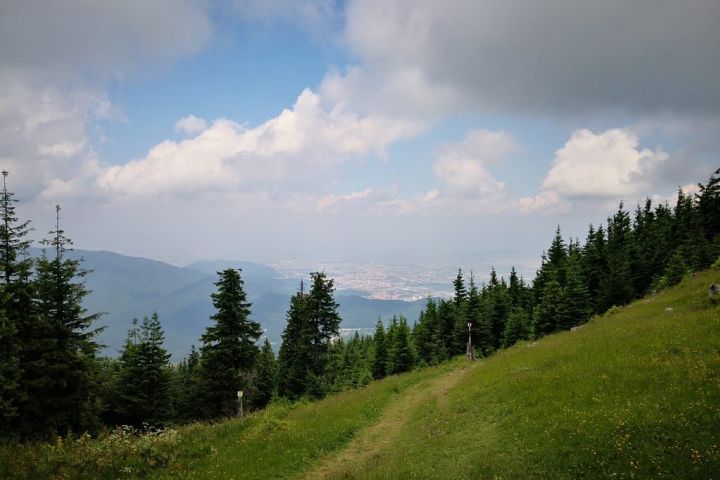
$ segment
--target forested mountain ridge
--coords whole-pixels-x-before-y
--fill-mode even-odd
[[[181,361],[209,324],[212,311],[210,297],[218,271],[228,268],[241,268],[249,301],[253,303],[252,316],[266,329],[265,334],[273,344],[279,342],[290,297],[297,285],[297,279],[283,278],[280,273],[271,267],[257,262],[235,261],[200,261],[181,267],[150,259],[124,255],[107,251],[76,249],[68,252],[68,258],[83,259],[82,267],[90,271],[85,280],[89,293],[82,303],[89,312],[104,312],[94,326],[106,328],[98,337],[98,341],[107,347],[102,351],[108,355],[117,356],[133,320],[157,312],[164,328],[166,337],[165,346],[172,354],[173,361]],[[415,319],[424,306],[425,301],[382,300],[365,298],[360,292],[340,290],[338,296],[344,328],[372,328],[379,317],[387,320],[396,314]],[[35,258],[41,254],[41,248],[33,247],[29,251]]]

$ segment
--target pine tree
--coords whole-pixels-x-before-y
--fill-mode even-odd
[[[633,284],[630,267],[630,247],[632,243],[632,232],[629,215],[625,210],[621,201],[617,212],[608,221],[607,260],[607,273],[601,281],[602,311],[614,305],[623,305],[631,301],[634,296]]]
[[[568,260],[566,284],[562,291],[562,308],[559,309],[558,328],[561,330],[567,330],[577,325],[585,323],[589,317],[591,312],[591,305],[585,278],[582,271],[582,260],[580,252],[578,248],[574,248],[569,255]]]
[[[562,287],[565,284],[566,276],[567,248],[561,234],[559,225],[556,230],[555,236],[548,251],[548,268],[555,272],[556,279]]]
[[[663,279],[662,286],[668,287],[676,285],[681,282],[683,278],[687,275],[690,269],[682,255],[677,251],[670,259],[667,265]]]
[[[93,420],[91,390],[98,346],[94,339],[99,330],[90,330],[90,326],[101,314],[88,314],[81,304],[88,292],[82,280],[88,272],[80,268],[80,260],[68,259],[67,254],[72,243],[65,235],[60,226],[60,207],[56,206],[57,217],[55,230],[50,232],[51,238],[42,242],[45,248],[36,265],[35,280],[36,299],[31,320],[26,323],[22,354],[24,392],[26,401],[23,406],[23,424],[33,435],[65,432],[69,430],[77,431]],[[48,257],[47,247],[54,249],[54,257]]]
[[[706,185],[698,183],[699,191],[697,195],[697,207],[704,235],[708,242],[717,242],[720,235],[720,167],[711,176]],[[720,255],[720,252],[714,251],[715,256]]]
[[[277,379],[277,362],[269,340],[266,337],[261,351],[257,359],[256,366],[256,378],[255,385],[257,393],[253,404],[260,409],[267,405],[276,393]]]
[[[410,331],[405,318],[400,315],[399,319],[394,318],[390,328],[391,330],[388,354],[388,375],[402,373],[411,370],[414,364],[415,359],[410,338]]]
[[[210,317],[214,322],[202,336],[201,361],[201,376],[202,380],[201,391],[205,416],[212,418],[233,415],[236,407],[236,392],[251,386],[252,369],[259,350],[256,343],[261,334],[260,324],[249,319],[251,304],[247,302],[240,270],[227,269],[219,273],[219,279],[215,284],[218,289],[211,297],[216,313]]]
[[[279,353],[278,366],[278,389],[280,395],[292,399],[297,399],[306,392],[306,382],[310,360],[310,353],[307,347],[310,341],[306,337],[308,330],[305,311],[307,307],[306,296],[302,282],[299,290],[291,299],[289,310],[287,314],[287,324],[282,335],[282,342]]]
[[[177,366],[173,380],[172,409],[174,413],[174,419],[182,421],[189,421],[201,418],[200,389],[200,381],[198,368],[200,361],[200,355],[193,344],[191,350],[187,357]]]
[[[170,377],[168,367],[170,355],[163,345],[164,336],[157,312],[149,318],[145,316],[139,328],[135,319],[133,325],[129,331],[119,359],[121,365],[117,388],[118,400],[118,416],[123,424],[138,426],[146,424],[154,426],[161,425],[171,417]]]
[[[31,318],[32,286],[30,279],[32,264],[28,252],[31,242],[26,238],[32,229],[29,221],[20,222],[15,212],[15,205],[17,201],[7,187],[8,171],[3,171],[3,188],[0,200],[0,432],[0,436],[11,433],[13,427],[13,420],[17,418],[20,399],[23,395],[21,384],[22,372],[21,368],[23,336],[28,333]]]
[[[309,368],[306,382],[308,394],[313,397],[322,397],[326,392],[325,377],[329,360],[328,349],[331,340],[339,334],[340,317],[337,311],[339,306],[334,297],[334,281],[328,278],[324,272],[313,272],[311,274],[312,285],[307,297],[307,305],[305,311],[307,316],[306,325],[308,330],[305,337],[310,343],[303,346],[309,350],[309,357],[306,356]]]
[[[297,398],[305,394],[315,397],[321,397],[330,388],[328,367],[331,359],[331,340],[339,334],[340,317],[337,311],[338,305],[334,298],[333,280],[328,278],[325,273],[311,272],[312,287],[306,295],[302,283],[300,291],[291,300],[291,304],[287,316],[287,325],[283,335],[283,343],[280,350],[279,367],[279,389],[281,395],[291,398]]]
[[[593,313],[600,313],[603,309],[604,301],[601,289],[603,280],[607,274],[607,262],[606,241],[605,232],[602,226],[595,230],[591,223],[583,253],[585,263],[586,275],[586,283],[592,309]]]
[[[540,303],[535,307],[533,319],[533,333],[536,339],[545,335],[553,333],[558,330],[558,318],[563,316],[562,307],[562,289],[554,274],[549,276],[545,283]]]
[[[519,308],[515,308],[510,314],[506,323],[503,342],[503,346],[507,348],[513,345],[519,341],[528,339],[530,336],[530,324],[527,313],[523,310]]]
[[[378,379],[384,378],[386,376],[387,368],[387,351],[386,338],[384,326],[382,321],[378,318],[373,338],[374,352],[372,370],[373,378]]]

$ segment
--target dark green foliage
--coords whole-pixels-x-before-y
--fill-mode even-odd
[[[706,185],[698,184],[700,190],[697,199],[697,209],[700,222],[705,237],[708,242],[714,242],[720,235],[720,167],[711,176]],[[719,253],[715,252],[716,256]]]
[[[493,349],[497,349],[502,345],[506,319],[510,310],[510,299],[505,281],[498,281],[497,275],[494,268],[491,268],[490,280],[484,292],[483,305],[483,315],[490,324],[492,340],[491,344]]]
[[[266,337],[257,359],[255,373],[255,380],[256,396],[253,403],[255,407],[261,408],[268,404],[276,393],[277,389],[277,362],[270,343]]]
[[[247,300],[239,270],[227,269],[219,273],[219,279],[215,284],[219,290],[211,295],[216,312],[211,318],[215,323],[208,327],[202,338],[200,373],[201,382],[200,392],[204,417],[211,418],[233,415],[236,409],[236,392],[251,387],[252,371],[258,351],[256,343],[262,331],[259,324],[249,319],[251,305]]]
[[[9,172],[3,171],[3,188],[0,200],[0,358],[0,436],[11,433],[14,426],[12,421],[17,420],[19,403],[23,395],[21,379],[22,373],[21,369],[23,332],[27,331],[31,315],[33,288],[30,278],[32,265],[28,252],[31,242],[26,238],[31,230],[29,221],[21,222],[16,215],[14,194],[7,189],[6,178]]]
[[[179,421],[185,422],[201,418],[200,389],[199,367],[200,361],[200,355],[193,345],[189,354],[182,362],[175,367],[171,369],[172,401],[172,409],[175,419]]]
[[[690,270],[683,256],[677,251],[670,259],[665,270],[665,274],[661,281],[665,287],[677,285]]]
[[[634,299],[634,292],[631,271],[631,265],[630,261],[632,242],[632,232],[629,214],[625,211],[621,202],[617,211],[613,217],[608,219],[607,262],[607,272],[601,281],[601,309],[604,310],[615,305],[623,305]]]
[[[80,268],[80,261],[67,258],[66,253],[72,243],[65,235],[59,224],[59,206],[55,230],[50,232],[51,238],[42,242],[44,246],[52,248],[54,256],[49,257],[46,248],[36,264],[34,287],[35,298],[32,315],[21,324],[20,333],[21,337],[22,387],[23,401],[21,405],[20,430],[24,436],[41,436],[71,430],[77,431],[85,428],[96,414],[92,393],[95,358],[98,346],[93,339],[97,332],[89,329],[93,321],[98,318],[99,314],[88,315],[81,303],[88,292],[81,280],[88,273]]]
[[[519,308],[516,308],[509,314],[508,319],[505,325],[505,329],[503,343],[503,347],[507,348],[522,340],[530,339],[531,331],[531,327],[527,312]]]
[[[388,333],[388,344],[389,342],[388,355],[387,372],[389,375],[401,373],[411,370],[415,362],[415,357],[412,346],[410,336],[410,331],[406,319],[400,315],[399,319],[394,317]]]
[[[534,308],[533,323],[533,333],[536,339],[545,335],[550,334],[558,330],[558,320],[563,314],[563,301],[562,288],[553,274],[545,283],[540,303]]]
[[[388,349],[383,321],[378,320],[374,334],[372,338],[373,342],[374,350],[372,369],[373,378],[378,379],[384,378],[386,376],[387,368],[387,354],[388,356],[387,347]]]
[[[163,346],[164,336],[157,312],[149,318],[145,316],[139,328],[135,319],[129,332],[119,358],[120,368],[116,386],[117,417],[119,423],[139,427],[145,424],[153,426],[161,425],[171,418],[171,380],[168,362],[170,355]]]
[[[289,311],[287,313],[287,324],[282,336],[282,344],[279,352],[278,369],[278,387],[280,396],[296,399],[303,395],[306,390],[306,380],[309,361],[309,350],[306,346],[307,342],[305,337],[307,329],[305,311],[306,307],[305,294],[301,283],[301,290],[291,298]]]
[[[315,397],[321,397],[330,389],[332,383],[328,378],[328,366],[331,360],[330,342],[338,333],[340,318],[337,312],[338,305],[334,298],[334,281],[321,272],[311,273],[312,285],[310,291],[306,294],[302,285],[300,292],[293,296],[287,316],[287,325],[283,334],[283,343],[280,350],[279,361],[279,394],[293,399],[305,394]]]

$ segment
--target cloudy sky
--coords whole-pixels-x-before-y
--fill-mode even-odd
[[[536,259],[559,223],[568,235],[584,236],[588,223],[602,221],[622,198],[631,206],[644,197],[671,198],[677,188],[705,180],[720,163],[720,7],[718,0],[582,0],[517,0],[502,2],[478,0],[152,0],[0,0],[0,166],[10,171],[10,187],[21,201],[20,213],[34,222],[37,239],[50,229],[54,203],[63,204],[65,228],[80,248],[110,250],[183,264],[197,259],[224,258],[275,261],[294,258],[463,262],[473,254]]]

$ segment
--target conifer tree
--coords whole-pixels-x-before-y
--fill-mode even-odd
[[[632,240],[632,231],[629,215],[625,210],[622,202],[620,202],[618,210],[612,218],[608,219],[607,262],[607,272],[601,282],[602,311],[614,305],[623,305],[631,301],[634,295],[633,285],[630,267],[630,248]]]
[[[575,248],[569,255],[566,275],[566,284],[562,291],[562,305],[558,312],[557,328],[561,330],[567,330],[577,325],[585,323],[589,317],[591,312],[591,306],[585,279],[582,272],[582,260],[579,249]]]
[[[530,335],[530,324],[527,313],[522,308],[515,308],[509,315],[505,326],[505,330],[503,338],[503,345],[506,349],[519,341],[528,339]]]
[[[307,347],[310,341],[306,337],[308,333],[307,318],[305,311],[307,305],[305,292],[301,281],[300,291],[291,298],[290,305],[287,315],[287,323],[282,335],[282,342],[279,353],[278,366],[278,390],[280,395],[292,399],[297,399],[306,392],[306,382],[310,360],[310,353]]]
[[[562,289],[553,272],[552,273],[546,280],[540,302],[534,309],[533,324],[533,335],[537,338],[550,334],[558,330],[558,318],[563,316],[562,307]]]
[[[201,408],[199,394],[200,381],[198,368],[200,361],[200,355],[193,344],[191,350],[187,357],[177,366],[173,380],[172,409],[174,413],[174,418],[181,421],[188,421],[201,418]]]
[[[23,384],[25,399],[23,407],[23,425],[33,434],[63,433],[69,430],[80,431],[97,412],[92,412],[91,390],[98,346],[94,339],[99,330],[90,330],[92,322],[99,318],[100,314],[88,314],[81,304],[88,292],[82,280],[88,272],[80,268],[80,260],[69,259],[67,254],[72,244],[60,226],[60,207],[56,206],[56,229],[50,232],[51,238],[42,241],[44,248],[42,256],[37,260],[34,285],[36,296],[33,315],[23,331],[24,341],[22,346]],[[53,249],[53,257],[48,256],[48,248]]]
[[[415,358],[410,339],[410,331],[406,319],[401,316],[398,318],[394,318],[390,328],[391,330],[388,354],[388,375],[402,373],[411,370],[414,364]]]
[[[31,242],[26,238],[32,229],[29,221],[21,222],[16,215],[14,194],[7,189],[7,171],[3,171],[3,187],[0,199],[0,432],[9,434],[13,428],[13,420],[17,417],[20,398],[22,396],[21,377],[22,338],[28,331],[31,318],[32,286],[30,279],[32,264],[28,252]]]
[[[259,408],[266,406],[276,393],[277,377],[277,362],[269,340],[266,338],[257,359],[255,387],[257,392],[253,404]]]
[[[133,326],[129,331],[121,353],[117,392],[118,396],[118,416],[123,424],[138,426],[146,424],[155,426],[161,424],[171,418],[170,378],[168,369],[169,353],[164,347],[164,334],[156,312],[149,319],[146,315],[138,328],[137,320],[133,320]]]
[[[718,168],[711,176],[706,185],[698,184],[699,190],[697,197],[697,208],[701,223],[703,232],[707,241],[712,242],[717,246],[720,236],[720,168]],[[720,255],[720,251],[715,250],[714,254],[716,257]]]
[[[373,337],[374,352],[372,370],[373,378],[378,379],[384,378],[386,376],[387,368],[387,348],[385,331],[383,323],[379,318],[378,320]]]
[[[227,269],[218,273],[217,290],[211,297],[216,313],[210,317],[214,322],[202,336],[201,361],[201,390],[204,412],[208,418],[233,415],[236,407],[236,392],[250,387],[252,371],[258,351],[256,343],[261,334],[261,325],[249,318],[251,304],[247,302],[240,270]]]

